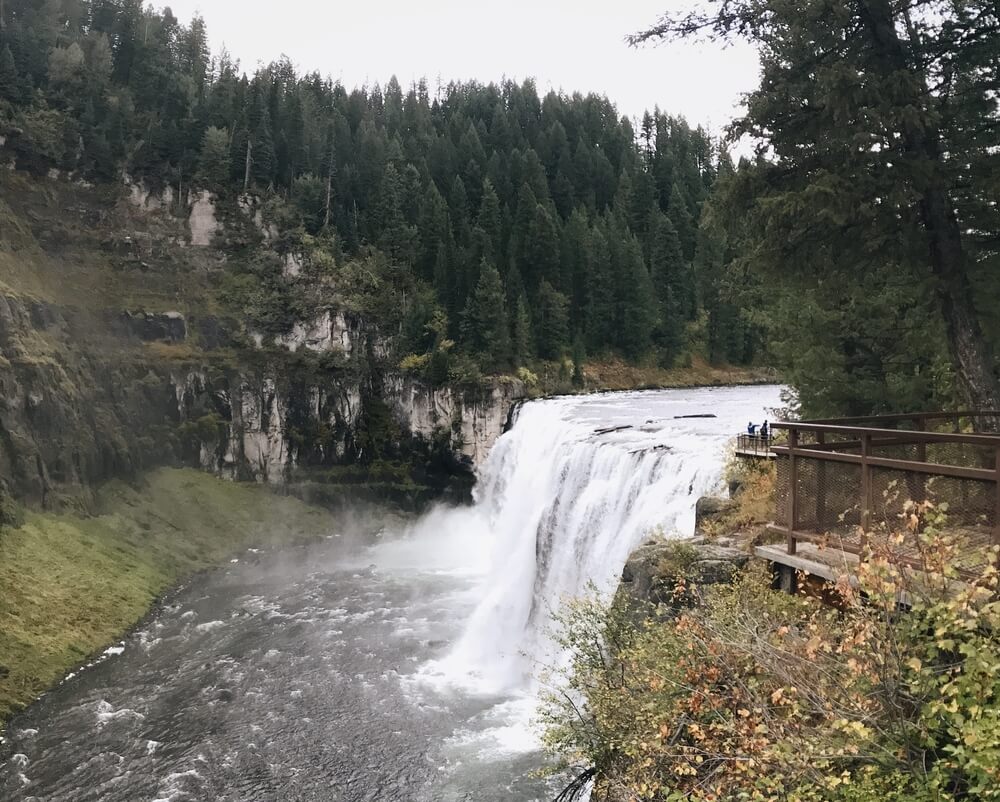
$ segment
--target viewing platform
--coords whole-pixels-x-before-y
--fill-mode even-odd
[[[774,432],[770,432],[766,435],[743,433],[738,435],[734,454],[738,457],[752,459],[775,459],[776,455],[772,448],[775,441]]]
[[[930,502],[946,512],[942,534],[955,544],[954,567],[960,575],[971,575],[985,563],[987,547],[1000,546],[1000,435],[988,431],[998,419],[997,412],[965,411],[774,423],[772,428],[787,434],[787,442],[768,445],[776,460],[776,520],[767,529],[783,538],[783,545],[758,546],[756,553],[787,575],[799,572],[827,579],[847,573],[874,549],[891,556],[895,562],[919,570],[927,562],[920,533],[907,530],[904,513],[908,502]]]

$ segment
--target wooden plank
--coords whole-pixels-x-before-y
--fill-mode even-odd
[[[861,456],[857,454],[850,454],[835,452],[818,451],[807,448],[792,448],[788,446],[775,446],[772,450],[777,454],[783,456],[791,456],[792,452],[798,457],[802,459],[811,459],[819,461],[841,462],[851,464],[860,464],[861,460]]]
[[[869,456],[863,459],[870,466],[902,471],[910,471],[926,474],[993,482],[996,474],[995,469],[977,468],[881,457]],[[807,448],[794,448],[794,454],[800,459],[861,465],[863,461],[862,455],[820,451]],[[787,446],[774,446],[773,451],[780,456],[791,456],[793,449]]]
[[[898,438],[902,433],[898,430],[853,426],[790,422],[775,422],[771,428],[789,431],[796,430],[800,432],[822,432],[830,434],[840,434],[846,437],[852,436],[857,437],[863,432],[885,438]],[[1000,435],[906,431],[906,437],[914,442],[923,441],[930,443],[961,443],[992,448],[1000,441]]]
[[[804,541],[814,543],[821,543],[829,539],[828,535],[823,533],[802,531],[803,530],[792,530],[785,526],[772,523],[765,528],[773,534],[779,535],[787,539],[791,538],[797,541]],[[786,553],[794,554],[794,551]]]
[[[968,418],[1000,416],[1000,412],[989,410],[962,410],[951,412],[928,412],[905,414],[896,414],[820,419],[811,419],[809,423],[830,424],[855,424],[871,422],[927,421],[938,420],[947,420],[955,418]]]
[[[867,461],[872,466],[886,468],[901,471],[910,471],[926,474],[991,482],[995,480],[996,473],[995,469],[973,468],[935,463],[923,463],[915,461],[876,457],[869,457]]]

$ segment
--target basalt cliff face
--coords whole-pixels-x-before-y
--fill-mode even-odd
[[[228,260],[250,239],[257,249],[281,238],[274,224],[265,223],[253,200],[242,199],[229,225],[209,194],[197,191],[181,201],[170,191],[153,192],[139,185],[99,189],[10,174],[0,182],[0,489],[37,504],[59,504],[113,477],[132,477],[143,469],[163,464],[194,465],[225,478],[282,484],[300,481],[365,481],[353,468],[375,464],[396,483],[425,479],[429,474],[470,473],[481,463],[525,389],[514,379],[489,379],[470,387],[432,387],[398,370],[394,344],[373,321],[329,294],[282,330],[257,331],[220,303],[205,303],[205,297],[218,297]],[[284,281],[303,287],[311,280],[302,256],[278,252]]]

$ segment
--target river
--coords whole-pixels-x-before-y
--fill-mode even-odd
[[[655,528],[678,536],[692,533],[696,498],[718,487],[728,441],[751,419],[759,423],[780,400],[776,386],[639,392],[553,399],[525,404],[484,465],[471,507],[437,507],[418,519],[376,531],[363,519],[332,519],[328,537],[308,547],[272,552],[247,552],[180,588],[148,622],[94,665],[68,678],[12,723],[0,751],[0,799],[16,802],[160,802],[288,800],[523,801],[552,799],[557,781],[536,776],[544,763],[533,721],[539,668],[561,661],[549,638],[552,611],[568,596],[581,593],[591,581],[604,590],[612,588],[630,550]]]

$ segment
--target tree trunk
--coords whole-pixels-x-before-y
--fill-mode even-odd
[[[247,148],[246,153],[244,184],[244,194],[248,191],[250,182],[252,159],[252,145],[248,134]]]
[[[905,150],[930,166],[927,178],[916,188],[920,196],[919,207],[921,221],[927,234],[931,268],[936,281],[937,302],[945,323],[949,352],[965,402],[970,409],[1000,411],[1000,385],[994,372],[993,354],[982,329],[976,309],[960,227],[949,192],[939,145],[940,133],[930,122],[932,115],[925,113],[919,121],[907,123],[902,131]],[[869,31],[875,54],[892,70],[915,72],[920,75],[897,31],[894,12],[888,0],[863,0],[857,5]],[[923,97],[913,97],[913,106],[922,110],[931,94],[922,80]],[[979,421],[983,428],[990,431],[1000,431],[1000,420],[992,417]],[[911,46],[917,48],[919,43],[911,39]]]
[[[921,202],[921,213],[928,234],[933,272],[937,280],[936,285],[939,306],[945,322],[949,349],[965,400],[971,409],[1000,411],[1000,389],[993,369],[994,361],[990,346],[983,333],[974,302],[974,294],[966,267],[966,258],[963,250],[959,226],[948,193],[936,189],[926,192]],[[1000,421],[988,418],[981,421],[982,426],[996,432]]]
[[[324,220],[324,229],[329,227],[331,211],[332,179],[332,174],[328,172],[326,183],[325,211]]]

